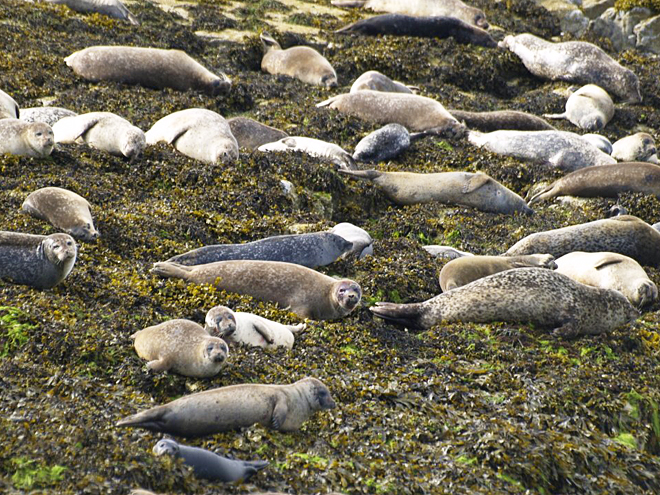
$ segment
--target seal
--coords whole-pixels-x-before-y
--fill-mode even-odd
[[[612,151],[612,144],[608,138],[604,136],[597,134],[589,133],[580,136],[585,140],[606,154],[611,155]]]
[[[475,112],[452,109],[448,109],[449,113],[459,121],[464,123],[468,128],[486,132],[501,130],[555,130],[555,128],[543,119],[539,117],[525,112],[510,110],[502,110],[486,112]]]
[[[374,240],[367,231],[348,222],[343,222],[334,226],[330,231],[330,232],[343,238],[347,241],[352,243],[352,248],[341,256],[342,258],[357,257],[359,260],[366,256],[373,254],[373,246]]]
[[[608,332],[637,318],[640,314],[621,293],[613,290],[590,287],[579,283],[560,273],[542,268],[521,268],[497,273],[441,294],[424,302],[409,304],[379,303],[369,309],[377,316],[411,328],[427,329],[443,321],[485,323],[497,321],[516,323],[526,323],[554,329],[554,335],[565,338]]]
[[[437,101],[426,97],[410,94],[383,92],[367,90],[362,90],[355,93],[341,94],[319,103],[317,107],[327,106],[346,114],[383,125],[393,123],[404,125],[409,131],[422,131],[431,130],[437,134],[449,137],[462,137],[466,131],[465,126],[459,122]]]
[[[153,451],[157,456],[168,455],[183,459],[183,463],[192,467],[196,477],[221,482],[233,482],[237,481],[246,482],[259,471],[269,465],[269,461],[246,461],[230,459],[200,448],[183,445],[171,439],[164,438],[153,447]]]
[[[355,34],[371,36],[389,35],[423,37],[443,39],[451,37],[461,44],[470,44],[492,48],[497,47],[497,43],[486,30],[463,21],[455,17],[445,16],[421,17],[398,14],[383,14],[354,22],[336,31],[337,34]]]
[[[505,254],[510,255],[521,255],[539,253],[548,253],[557,258],[574,251],[595,252],[613,252],[629,256],[643,265],[660,266],[660,233],[642,220],[630,215],[621,215],[615,217],[532,234],[515,243]]]
[[[201,247],[180,255],[175,256],[166,260],[188,266],[199,265],[230,260],[255,260],[278,261],[296,264],[311,268],[330,264],[352,249],[352,243],[339,236],[329,232],[317,232],[313,233],[284,235],[270,237],[255,241],[242,244],[224,244]]]
[[[90,209],[90,205],[83,197],[69,190],[57,187],[46,187],[37,190],[28,195],[22,205],[23,211],[37,218],[47,221],[57,228],[77,239],[93,243],[99,237],[99,233],[95,228]]]
[[[353,157],[338,145],[313,138],[296,136],[289,136],[280,140],[259,146],[258,150],[262,152],[302,152],[311,156],[331,161],[341,169],[355,169],[356,167]]]
[[[560,80],[580,84],[595,84],[626,102],[637,103],[642,101],[639,79],[633,72],[623,67],[602,50],[591,43],[580,41],[573,41],[553,43],[528,33],[516,35],[508,35],[499,43],[500,47],[508,49],[518,56],[527,69],[534,75],[540,78],[553,81]]]
[[[54,144],[54,137],[52,128],[46,124],[40,123],[27,123],[18,119],[10,118],[0,119],[0,154],[5,153],[16,155],[43,158],[49,155],[52,151]]]
[[[92,46],[72,54],[65,59],[66,64],[80,77],[93,82],[109,81],[133,85],[140,85],[154,89],[172,88],[179,91],[198,90],[213,95],[225,93],[230,89],[231,81],[223,74],[215,75],[181,50],[170,50],[125,46]]]
[[[153,145],[159,142],[164,142],[174,146],[177,151],[189,157],[211,164],[222,163],[231,163],[239,158],[238,143],[232,133],[229,125],[224,117],[210,110],[199,108],[192,108],[175,112],[164,117],[157,121],[146,134],[147,144]]]
[[[77,247],[73,238],[67,234],[59,233],[46,236],[0,231],[0,279],[23,285],[27,285],[39,289],[50,289],[64,280],[72,270],[77,256]]]
[[[8,94],[0,89],[0,118],[14,118],[18,119],[20,116],[20,110],[18,105],[16,101]]]
[[[597,131],[603,129],[612,118],[615,111],[614,104],[611,98],[605,90],[594,84],[587,84],[571,94],[566,103],[565,112],[560,114],[544,114],[544,117],[552,119],[566,119],[578,127],[591,132]]]
[[[235,117],[227,120],[232,134],[237,141],[239,148],[245,148],[252,151],[264,144],[280,140],[288,136],[286,132],[280,130],[261,123],[252,119],[244,117]]]
[[[377,162],[389,160],[394,158],[410,147],[411,142],[428,135],[428,131],[410,134],[406,128],[399,124],[389,124],[364,137],[356,146],[353,155],[353,159],[357,161],[368,162]]]
[[[125,119],[111,112],[92,112],[70,117],[65,117],[57,121],[53,126],[55,142],[70,144],[86,144],[92,147],[117,156],[124,156],[132,161],[141,155],[146,146],[145,133]]]
[[[310,377],[306,377],[292,384],[286,385],[243,384],[222,387],[188,395],[167,403],[133,415],[119,421],[117,427],[139,427],[152,431],[187,437],[198,437],[250,426],[257,423],[282,432],[296,431],[315,412],[323,410],[334,409],[336,405],[328,389],[320,380]]]
[[[306,328],[306,324],[286,325],[267,319],[251,313],[235,312],[224,306],[216,306],[207,312],[205,320],[205,329],[209,334],[218,336],[230,343],[236,344],[241,343],[256,347],[274,348],[280,347],[292,348],[295,340],[295,334],[300,333]]]
[[[658,163],[657,151],[654,138],[648,133],[641,132],[625,137],[616,141],[612,146],[611,154],[616,160],[626,162],[632,162],[636,161],[643,162]]]
[[[391,200],[400,205],[407,205],[438,201],[446,204],[466,206],[493,213],[512,214],[519,212],[529,214],[533,213],[522,198],[486,174],[465,172],[446,172],[426,174],[421,174],[406,172],[383,172],[375,170],[347,171],[341,169],[340,172],[358,178],[372,181]]]
[[[161,277],[180,278],[189,282],[215,285],[218,289],[252,296],[259,300],[272,301],[304,318],[320,320],[341,318],[349,314],[357,307],[361,297],[361,288],[356,282],[346,279],[338,280],[305,267],[290,263],[267,261],[239,260],[241,261],[223,261],[202,265],[186,266],[166,261],[155,263],[152,272]]]
[[[98,13],[109,17],[128,21],[135,26],[140,24],[138,20],[125,6],[120,0],[45,0],[50,3],[63,4],[75,11],[83,13]]]
[[[556,260],[557,272],[565,275],[578,282],[591,286],[616,290],[623,294],[634,306],[641,307],[650,304],[658,298],[658,288],[650,279],[642,267],[633,259],[620,254],[607,252],[588,253],[584,252],[573,252],[565,255]]]
[[[583,197],[616,197],[623,192],[640,192],[644,194],[651,194],[660,199],[660,167],[653,164],[641,162],[632,162],[609,165],[587,167],[575,171],[561,178],[533,195],[529,200],[529,205],[564,195]]]
[[[475,256],[459,257],[449,262],[442,268],[439,278],[440,285],[443,292],[449,291],[490,275],[507,270],[528,267],[536,267],[553,269],[557,267],[553,256],[541,254],[518,256]]]
[[[77,113],[67,109],[59,107],[31,107],[29,108],[25,108],[21,110],[20,120],[30,123],[31,122],[42,122],[52,127],[56,122],[65,117],[73,117],[78,115]]]
[[[309,84],[318,85],[328,88],[337,87],[337,75],[329,61],[313,48],[305,46],[296,46],[283,50],[278,42],[268,33],[264,32],[260,36],[264,52],[261,64],[262,71],[276,75],[280,74],[292,77]]]
[[[365,72],[355,80],[350,89],[349,93],[354,93],[363,90],[369,90],[385,92],[396,92],[409,94],[413,93],[412,89],[416,89],[415,87],[411,87],[397,81],[391,79],[378,71],[371,70],[366,72]]]
[[[494,153],[526,160],[532,160],[543,164],[551,168],[555,168],[569,172],[585,167],[595,165],[603,165],[616,163],[615,159],[604,153],[576,134],[563,131],[523,131],[504,130],[487,133],[482,133],[478,131],[469,131],[468,140],[474,145],[485,148]]]
[[[450,246],[434,245],[427,245],[421,247],[431,255],[435,257],[451,260],[457,259],[463,257],[472,257],[476,256],[472,253],[462,251]]]

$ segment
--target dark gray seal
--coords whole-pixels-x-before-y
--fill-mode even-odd
[[[234,117],[227,120],[233,135],[238,143],[239,148],[245,148],[252,151],[265,144],[280,140],[289,135],[285,132],[252,119],[244,117]]]
[[[134,25],[139,25],[139,21],[125,6],[120,0],[45,0],[50,3],[63,4],[75,11],[83,13],[98,13],[109,17],[128,21]]]
[[[425,132],[410,134],[406,128],[399,124],[393,123],[385,126],[371,133],[363,138],[356,146],[353,155],[353,159],[357,161],[368,162],[378,162],[388,160],[394,158],[407,149],[413,141],[429,134]]]
[[[78,115],[77,113],[67,109],[59,107],[50,107],[46,106],[44,107],[37,107],[25,108],[21,110],[20,120],[30,123],[33,122],[42,122],[52,127],[59,120],[66,117],[74,117]]]
[[[449,113],[459,121],[464,123],[469,128],[485,132],[489,132],[501,130],[528,130],[532,131],[537,130],[555,130],[555,128],[543,119],[538,116],[519,111],[509,110],[503,110],[484,112],[477,112],[449,109]]]

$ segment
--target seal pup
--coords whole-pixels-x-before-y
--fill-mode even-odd
[[[515,243],[504,255],[521,255],[539,253],[548,253],[558,258],[570,252],[578,251],[591,252],[613,252],[629,256],[644,265],[660,266],[660,233],[642,220],[630,215],[622,215],[614,217],[532,234]]]
[[[632,258],[617,253],[603,252],[590,253],[582,252],[573,252],[556,259],[557,272],[565,275],[580,283],[600,288],[618,290],[634,305],[640,307],[650,304],[658,298],[658,290],[656,285],[651,281],[643,268]]]
[[[51,107],[45,106],[43,107],[35,107],[25,108],[21,110],[20,120],[30,123],[31,122],[42,122],[52,127],[56,122],[65,117],[73,117],[78,115],[77,113],[67,109],[59,107]]]
[[[348,222],[341,222],[343,223],[336,224],[329,232],[337,235],[352,243],[352,248],[341,256],[341,258],[346,258],[355,256],[359,259],[373,254],[373,246],[374,240],[367,231]]]
[[[643,162],[658,163],[657,151],[654,138],[649,133],[640,132],[635,134],[622,138],[613,143],[611,155],[618,161],[627,162]]]
[[[356,308],[361,298],[361,287],[355,282],[348,279],[338,280],[297,264],[269,261],[238,260],[240,261],[223,261],[202,265],[186,266],[170,262],[156,262],[151,271],[162,277],[178,278],[198,284],[211,284],[221,290],[250,295],[260,300],[272,301],[304,318],[320,320],[337,319],[346,316]]]
[[[640,314],[621,293],[608,289],[595,288],[579,283],[560,273],[542,268],[519,268],[494,274],[441,294],[424,302],[409,304],[379,303],[369,308],[375,315],[410,328],[427,329],[444,321],[486,323],[497,321],[516,323],[526,323],[554,329],[553,334],[565,338],[608,332],[637,318]]]
[[[410,134],[406,128],[399,124],[393,123],[376,130],[363,138],[356,146],[353,155],[353,160],[364,162],[376,162],[385,161],[394,158],[410,147],[410,143],[429,134],[424,132]]]
[[[227,345],[221,338],[209,335],[205,329],[197,323],[183,319],[174,319],[140,330],[129,337],[134,340],[135,349],[139,357],[148,361],[147,368],[156,372],[161,372],[171,370],[184,376],[199,378],[211,377],[217,374],[224,365],[229,353]]]
[[[587,84],[591,83],[599,86],[609,94],[613,94],[623,101],[631,103],[638,103],[642,101],[639,79],[632,71],[623,67],[598,47],[591,43],[580,41],[573,41],[553,43],[528,33],[516,35],[508,35],[499,43],[500,47],[508,49],[518,56],[527,69],[534,75],[540,78],[553,81],[560,80],[580,84]]]
[[[544,117],[552,119],[567,119],[576,126],[588,131],[593,132],[603,129],[612,118],[615,111],[614,103],[606,91],[594,84],[587,84],[571,94],[566,103],[565,112],[560,114],[544,114]]]
[[[463,257],[472,257],[476,256],[472,253],[462,251],[450,246],[434,245],[427,245],[421,247],[431,255],[435,257],[451,260],[457,259]]]
[[[536,267],[553,269],[557,267],[553,256],[544,254],[534,254],[519,256],[475,256],[459,257],[446,263],[440,272],[439,280],[442,291],[446,292],[492,274],[507,270],[528,267]]]
[[[215,75],[181,50],[170,50],[125,46],[92,46],[74,53],[64,59],[66,63],[79,76],[92,82],[109,81],[133,85],[140,85],[154,89],[172,88],[179,91],[198,90],[213,95],[225,93],[230,89],[231,81],[223,74]]]
[[[18,105],[16,101],[7,93],[1,90],[0,91],[0,119],[5,118],[14,118],[18,119],[20,116],[20,110]]]
[[[355,93],[341,94],[317,104],[317,107],[328,107],[358,118],[380,124],[398,123],[404,126],[410,131],[424,131],[429,130],[440,135],[451,137],[462,137],[466,131],[466,127],[455,119],[438,101],[419,95],[362,90]]]
[[[228,482],[240,481],[245,483],[260,470],[268,466],[269,461],[246,461],[230,459],[205,449],[183,445],[178,443],[172,439],[163,438],[152,449],[156,456],[167,455],[183,459],[183,463],[192,467],[196,477],[213,481]]]
[[[331,161],[340,168],[349,169],[355,169],[356,167],[353,157],[338,145],[313,138],[297,136],[289,136],[280,140],[261,145],[257,149],[262,152],[302,152],[311,156]]]
[[[244,117],[234,117],[227,120],[232,134],[237,141],[239,148],[245,148],[251,151],[255,150],[260,146],[264,144],[281,140],[289,135],[285,132],[252,119]]]
[[[30,193],[21,206],[23,211],[37,218],[47,221],[57,228],[62,230],[74,238],[89,242],[95,242],[99,236],[99,232],[95,228],[88,201],[74,192],[58,187],[45,187]]]
[[[54,137],[52,128],[48,125],[43,123],[27,123],[15,118],[5,118],[0,120],[0,154],[5,153],[16,155],[43,158],[51,154],[54,144]]]
[[[192,108],[175,112],[164,117],[157,121],[146,134],[146,141],[150,146],[160,142],[165,142],[175,147],[177,151],[189,157],[211,164],[224,163],[231,163],[238,159],[239,154],[238,143],[232,133],[229,124],[222,116],[210,110],[199,108]]]
[[[491,213],[513,214],[517,212],[529,214],[534,213],[521,197],[486,174],[465,172],[446,172],[426,174],[421,174],[406,172],[383,172],[375,170],[347,171],[342,169],[340,172],[353,177],[372,181],[391,200],[400,205],[407,205],[438,201],[445,204],[467,206]]]
[[[260,35],[264,52],[261,64],[262,71],[276,75],[280,74],[292,77],[309,84],[318,85],[329,88],[337,86],[337,76],[335,70],[327,59],[311,47],[303,46],[296,46],[283,50],[278,42],[268,33],[264,32]]]
[[[92,147],[109,153],[116,156],[124,156],[132,161],[141,155],[146,146],[145,133],[125,119],[111,112],[92,112],[75,116],[62,118],[52,125],[56,143],[79,144],[86,144]]]
[[[109,17],[128,21],[135,26],[140,24],[138,20],[125,6],[120,0],[45,0],[50,3],[63,4],[75,11],[83,13],[98,13]]]
[[[391,79],[378,71],[371,70],[366,72],[365,72],[355,80],[350,89],[349,93],[354,93],[363,90],[369,90],[385,92],[396,92],[409,94],[413,93],[412,89],[416,89],[415,87],[411,87],[397,81]]]
[[[486,132],[501,130],[555,130],[555,128],[543,119],[535,115],[524,112],[512,110],[503,110],[484,112],[477,112],[449,109],[449,113],[459,121],[464,123],[468,128]]]
[[[497,47],[497,43],[486,30],[453,17],[447,16],[420,17],[401,14],[384,14],[356,21],[334,32],[338,34],[355,34],[371,36],[389,35],[423,37],[443,39],[451,37],[461,44],[471,44],[491,48]]]
[[[15,232],[0,231],[0,279],[7,280],[17,284],[26,285],[39,289],[50,289],[64,280],[72,270],[76,260],[77,252],[77,247],[73,238],[67,234],[59,233],[47,236],[27,234]]]
[[[307,327],[304,323],[293,325],[285,325],[251,313],[235,312],[224,306],[216,306],[208,311],[205,320],[205,329],[208,333],[219,337],[230,343],[241,343],[256,347],[274,348],[280,347],[292,348],[295,340],[295,334],[302,332]]]
[[[288,385],[243,384],[222,387],[188,395],[167,403],[127,417],[116,423],[120,427],[140,427],[152,431],[187,437],[198,437],[250,426],[257,423],[282,432],[296,431],[314,412],[336,408],[336,404],[326,386],[317,378],[307,377]]]
[[[233,260],[254,260],[277,261],[292,263],[312,268],[331,264],[344,254],[352,249],[352,244],[341,236],[328,232],[314,232],[316,233],[297,234],[274,236],[242,244],[225,244],[206,246],[172,257],[166,261],[189,266],[206,264],[220,261]]]
[[[545,164],[552,168],[557,168],[569,172],[588,166],[612,164],[616,163],[615,159],[596,148],[577,134],[563,131],[521,131],[504,130],[487,133],[482,133],[478,131],[469,131],[468,140],[473,144],[479,147],[483,147],[494,153],[517,158],[531,160]]]
[[[597,134],[592,133],[588,133],[580,136],[585,140],[597,148],[601,151],[606,154],[611,155],[612,151],[612,144],[608,138],[604,136]]]

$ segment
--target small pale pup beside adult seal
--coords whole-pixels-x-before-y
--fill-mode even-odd
[[[0,154],[5,153],[22,156],[27,156],[40,158],[44,158],[51,154],[54,144],[54,137],[52,128],[48,125],[43,123],[28,123],[16,118],[4,118],[0,120]]]
[[[128,21],[134,25],[139,25],[139,21],[125,6],[120,0],[45,0],[50,3],[63,4],[75,11],[83,13],[98,13],[109,17]]]
[[[353,83],[350,89],[349,93],[354,93],[363,90],[369,90],[385,92],[398,92],[408,94],[413,94],[413,89],[418,89],[415,87],[406,85],[400,82],[391,79],[378,71],[370,70],[360,75]]]
[[[342,169],[357,169],[353,156],[336,144],[313,138],[298,136],[288,136],[280,140],[264,144],[258,147],[258,150],[262,152],[301,152],[309,155],[315,157],[330,161]]]
[[[1,90],[0,91],[0,118],[14,118],[18,119],[20,115],[20,111],[19,106],[15,100],[7,93]]]
[[[148,430],[186,437],[198,437],[250,426],[257,423],[282,432],[296,431],[314,412],[335,408],[336,404],[326,386],[317,378],[307,377],[292,384],[284,385],[244,384],[222,387],[188,395],[167,403],[130,416],[118,422],[116,426],[140,427]]]
[[[27,234],[14,232],[0,231],[0,278],[17,284],[26,285],[39,289],[50,289],[64,280],[72,270],[76,260],[77,248],[75,241],[70,235],[62,233],[53,234],[48,236]]]
[[[355,282],[348,279],[338,280],[305,267],[290,263],[267,261],[242,260],[238,261],[223,261],[201,265],[186,266],[170,262],[155,262],[152,272],[161,277],[178,278],[197,284],[210,284],[221,290],[250,295],[260,300],[276,302],[282,307],[302,317],[319,320],[342,318],[352,312],[361,300],[361,287]]]
[[[305,46],[296,46],[283,50],[280,45],[270,34],[264,32],[259,36],[262,42],[264,53],[261,63],[262,71],[276,75],[286,75],[297,79],[303,82],[328,88],[337,86],[337,74],[328,60],[313,48]]]
[[[611,156],[619,161],[624,162],[631,162],[638,161],[643,162],[658,163],[657,150],[655,140],[650,134],[644,132],[640,132],[617,140],[612,146]]]
[[[170,370],[185,376],[201,378],[210,377],[216,375],[224,365],[229,351],[226,343],[219,337],[209,335],[205,329],[197,323],[183,319],[173,319],[141,330],[131,335],[137,354],[142,358],[148,360],[147,368],[156,372],[161,372]]]
[[[561,114],[545,114],[544,117],[554,119],[566,119],[582,129],[592,132],[600,130],[604,128],[614,115],[615,109],[613,101],[605,90],[594,84],[589,84],[582,87],[570,95],[566,103],[565,112]]]
[[[25,200],[22,205],[22,210],[35,217],[49,222],[55,227],[62,230],[74,238],[89,242],[93,242],[100,236],[94,225],[90,204],[83,197],[69,190],[57,187],[45,187],[32,192]]]

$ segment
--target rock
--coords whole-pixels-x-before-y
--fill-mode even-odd
[[[660,15],[658,15],[642,22],[635,26],[634,33],[636,36],[637,44],[637,48],[644,51],[649,51],[660,55]]]
[[[608,9],[614,6],[616,0],[583,0],[582,5],[582,10],[587,18],[591,19],[595,19],[600,16]]]
[[[589,25],[589,19],[578,9],[576,9],[567,13],[560,21],[560,27],[563,32],[569,33],[579,39],[586,31]]]
[[[640,7],[636,7],[628,11],[618,11],[614,8],[609,8],[602,13],[599,17],[589,23],[588,30],[597,36],[602,38],[606,38],[610,40],[614,49],[618,51],[633,48],[637,45],[637,37],[635,36],[634,29],[639,22],[649,17],[651,13],[649,9]]]

